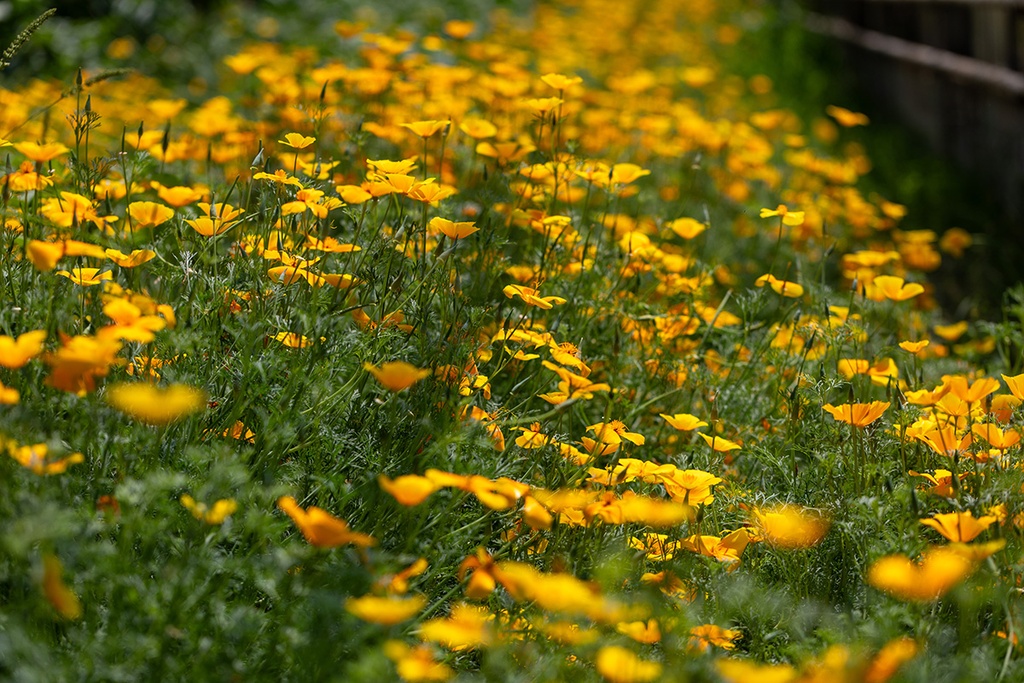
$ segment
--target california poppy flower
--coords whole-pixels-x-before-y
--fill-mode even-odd
[[[346,522],[315,506],[304,509],[300,507],[292,496],[285,496],[278,499],[277,506],[291,518],[309,543],[317,547],[330,548],[351,544],[362,547],[376,546],[376,541],[372,536],[352,531]]]

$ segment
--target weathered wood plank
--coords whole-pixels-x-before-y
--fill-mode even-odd
[[[808,28],[815,32],[825,34],[849,42],[869,51],[885,55],[903,62],[917,65],[942,72],[954,78],[996,89],[1009,96],[1024,97],[1024,74],[1011,69],[947,51],[897,38],[879,32],[864,29],[844,19],[809,13],[806,21]]]

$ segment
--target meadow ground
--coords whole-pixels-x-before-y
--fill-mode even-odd
[[[868,117],[829,101],[789,108],[771,78],[736,55],[771,52],[770,11],[748,0],[580,1],[508,5],[433,4],[413,16],[353,9],[341,18],[223,12],[206,42],[216,60],[192,58],[193,77],[180,80],[158,55],[187,46],[160,35],[111,36],[88,69],[38,81],[12,56],[0,94],[0,144],[5,158],[0,209],[0,677],[13,680],[543,681],[948,681],[1024,679],[1018,642],[1024,518],[1020,448],[1024,289],[1006,293],[1002,322],[951,319],[937,308],[930,273],[972,255],[972,234],[952,226],[921,225],[896,197],[864,189],[872,152],[857,141]]]

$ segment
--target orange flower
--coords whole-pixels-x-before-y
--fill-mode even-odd
[[[386,362],[379,368],[370,363],[364,363],[364,368],[372,374],[383,387],[393,392],[404,391],[419,381],[427,377],[432,373],[429,369],[420,369],[403,361]]]
[[[764,509],[755,509],[754,514],[755,521],[765,540],[775,547],[787,549],[800,549],[812,547],[821,541],[829,529],[830,524],[822,514],[817,511],[786,504]]]
[[[364,621],[391,626],[410,619],[423,610],[426,605],[426,598],[422,596],[414,596],[409,598],[383,597],[367,595],[357,598],[348,598],[345,603],[346,610]]]
[[[924,490],[935,495],[948,498],[955,496],[956,490],[954,487],[951,471],[943,469],[936,469],[934,474],[925,473],[921,473],[911,470],[908,473],[909,475],[923,478],[932,484],[932,488],[925,488]],[[965,472],[958,475],[959,480],[970,476],[970,472]]]
[[[4,335],[0,335],[0,367],[11,369],[19,369],[41,353],[43,348],[43,343],[47,335],[46,330],[35,330],[19,335],[17,339]]]
[[[972,433],[980,437],[990,444],[992,448],[1000,450],[1006,450],[1015,446],[1020,442],[1021,438],[1020,433],[1013,429],[1004,430],[996,425],[989,423],[974,423],[972,426]]]
[[[42,588],[44,595],[58,613],[65,619],[74,620],[81,617],[82,611],[79,599],[75,594],[62,580],[62,567],[58,558],[50,553],[43,556],[43,569]]]
[[[835,406],[826,403],[822,408],[833,416],[835,420],[847,423],[857,427],[866,427],[879,418],[890,405],[888,402],[875,401],[866,404],[858,403]]]
[[[1019,375],[1011,376],[1001,375],[1006,384],[1013,396],[1020,400],[1024,400],[1024,374],[1017,374]]]
[[[291,496],[280,497],[277,503],[278,508],[288,514],[310,544],[321,548],[331,548],[349,544],[365,547],[376,545],[376,541],[372,536],[352,531],[346,522],[315,506],[311,506],[303,510]]]
[[[57,263],[65,254],[65,249],[63,243],[54,243],[37,240],[30,240],[27,246],[27,256],[35,268],[41,272],[48,272],[54,269]]]
[[[413,506],[418,505],[428,498],[431,494],[441,487],[429,478],[417,475],[408,474],[392,479],[384,475],[378,475],[378,482],[381,488],[392,496],[396,501],[405,506]]]
[[[869,119],[864,113],[857,113],[847,109],[835,105],[826,106],[826,113],[834,119],[843,127],[850,127],[869,124]]]
[[[943,514],[937,514],[932,517],[918,520],[924,525],[932,527],[950,541],[966,543],[973,540],[998,519],[994,516],[988,515],[976,519],[970,511],[964,512],[955,512]]]
[[[950,387],[950,393],[968,403],[977,403],[992,393],[999,389],[999,382],[996,378],[984,377],[976,380],[968,386],[967,378],[961,375],[945,375],[942,382]]]
[[[916,641],[908,637],[901,637],[888,642],[876,655],[865,672],[863,679],[864,683],[884,683],[890,679],[903,664],[916,656],[920,649]]]
[[[872,586],[903,600],[921,602],[933,601],[943,596],[952,588],[973,573],[975,565],[971,558],[957,549],[944,547],[926,549],[919,564],[902,555],[891,555],[876,560],[869,569],[867,579]]]
[[[76,336],[66,341],[63,346],[53,353],[44,355],[43,360],[53,368],[46,381],[47,385],[61,390],[73,392],[82,395],[96,388],[96,378],[106,376],[110,367],[120,362],[115,355],[121,350],[121,344],[118,340],[83,336]]]

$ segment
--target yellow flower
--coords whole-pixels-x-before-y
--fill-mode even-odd
[[[437,642],[449,649],[460,651],[470,649],[489,644],[494,639],[488,624],[494,618],[486,608],[465,604],[455,605],[448,619],[434,619],[424,622],[419,630],[419,636],[422,640]]]
[[[443,28],[444,32],[453,39],[460,40],[466,39],[475,29],[476,25],[474,22],[466,20],[453,20],[445,21]]]
[[[587,430],[595,433],[595,439],[583,437],[582,442],[587,451],[596,455],[616,453],[622,441],[627,441],[636,445],[644,445],[645,437],[641,434],[630,432],[621,421],[614,420],[608,423],[598,423],[588,426]]]
[[[871,662],[864,674],[863,683],[884,683],[890,679],[903,664],[917,655],[921,648],[914,639],[907,637],[901,637],[890,641],[880,650]]]
[[[285,496],[278,499],[276,506],[290,516],[309,544],[319,547],[331,548],[349,544],[365,547],[376,545],[376,541],[372,536],[352,531],[346,522],[315,506],[311,506],[304,510],[297,503],[293,497]]]
[[[63,243],[58,243],[46,242],[38,240],[30,240],[27,246],[27,256],[35,268],[41,272],[48,272],[54,269],[57,263],[65,254],[65,249]]]
[[[735,641],[741,636],[741,632],[737,630],[725,629],[713,624],[707,624],[691,628],[688,648],[700,651],[708,651],[712,645],[728,650],[735,649]]]
[[[146,249],[137,249],[132,251],[131,254],[126,254],[116,249],[109,248],[105,250],[106,257],[121,267],[126,268],[132,268],[145,263],[156,257],[156,252]]]
[[[383,387],[392,392],[399,392],[407,389],[419,381],[431,375],[431,371],[427,369],[420,369],[403,361],[386,362],[379,368],[368,362],[364,363],[364,369],[370,372]]]
[[[914,342],[907,340],[909,341],[903,341],[898,344],[900,348],[909,353],[916,355],[930,344],[929,340],[926,339]]]
[[[83,336],[79,335],[67,340],[56,352],[44,355],[43,360],[53,368],[45,384],[61,390],[73,392],[82,395],[95,389],[96,378],[106,376],[111,366],[120,363],[116,356],[121,348],[121,343],[115,339]]]
[[[180,384],[171,385],[165,388],[159,388],[147,382],[118,384],[108,387],[105,393],[105,400],[113,407],[141,422],[156,426],[163,426],[205,408],[207,399],[205,392],[194,387]]]
[[[733,450],[737,450],[743,447],[739,444],[719,436],[709,436],[700,432],[701,437],[715,452],[727,452]]]
[[[957,340],[968,330],[969,324],[965,321],[961,321],[956,323],[947,325],[935,325],[933,329],[936,335],[948,342],[953,342]]]
[[[495,136],[498,131],[497,127],[489,121],[479,118],[466,118],[459,124],[459,128],[463,133],[472,138],[479,140],[490,138]]]
[[[211,525],[219,525],[223,524],[225,520],[237,510],[237,503],[232,499],[218,499],[211,508],[204,503],[197,503],[192,496],[185,494],[179,498],[181,505],[189,510],[196,519]]]
[[[19,335],[17,339],[4,335],[0,335],[0,367],[11,369],[19,369],[41,353],[43,348],[43,343],[47,335],[46,330],[35,330]]]
[[[907,471],[910,476],[922,477],[932,484],[932,488],[925,488],[927,492],[943,497],[950,498],[956,496],[956,490],[953,485],[952,472],[944,469],[936,469],[934,474],[924,473],[919,473],[913,470]],[[958,479],[963,479],[970,476],[970,472],[965,472],[958,475]]]
[[[54,159],[71,151],[69,148],[57,142],[44,143],[26,142],[14,143],[14,148],[29,159],[38,163],[45,163]]]
[[[706,225],[692,218],[684,217],[669,222],[665,226],[682,238],[688,240],[695,238],[707,229]]]
[[[899,302],[918,296],[925,291],[924,287],[917,283],[906,283],[903,278],[893,276],[882,275],[874,277],[867,287],[867,298],[877,301],[884,299]]]
[[[565,298],[554,296],[540,296],[537,289],[519,285],[510,285],[504,286],[503,293],[510,299],[518,296],[528,305],[537,307],[545,310],[550,309],[555,305],[567,303]]]
[[[796,670],[789,664],[761,664],[746,660],[734,659],[720,659],[715,663],[719,674],[729,683],[791,683],[797,680],[798,675]]]
[[[777,293],[782,296],[790,298],[798,298],[804,295],[804,288],[800,285],[796,283],[779,279],[770,274],[766,274],[759,277],[755,282],[755,286],[762,287],[767,284]]]
[[[100,272],[99,268],[76,267],[70,271],[58,271],[56,274],[67,278],[78,285],[87,287],[101,284],[104,280],[112,280],[112,273],[109,271]]]
[[[390,626],[410,619],[423,610],[427,602],[425,597],[419,595],[407,598],[385,597],[367,595],[357,598],[348,598],[345,603],[345,607],[348,612],[365,621]]]
[[[616,625],[616,631],[627,636],[637,642],[645,644],[653,644],[661,641],[662,636],[658,622],[654,619],[650,619],[646,621],[621,622]]]
[[[672,470],[659,472],[655,475],[656,479],[662,483],[666,491],[672,500],[694,506],[714,502],[712,487],[722,482],[722,479],[704,471],[691,469],[681,470],[674,468]]]
[[[583,78],[574,76],[568,76],[556,73],[549,73],[541,77],[542,81],[549,86],[557,90],[561,91],[565,90],[574,85],[582,83]]]
[[[762,208],[759,214],[761,218],[775,217],[776,216],[781,217],[783,224],[795,227],[803,224],[805,216],[805,212],[797,212],[791,211],[784,205],[779,204],[775,210],[766,208]]]
[[[740,558],[750,539],[748,532],[743,529],[738,529],[723,537],[718,537],[703,535],[693,535],[679,541],[679,547],[713,558],[729,566],[730,571],[739,567]]]
[[[429,222],[428,227],[434,232],[440,232],[452,239],[459,239],[467,237],[480,230],[473,222],[455,222],[439,217],[435,217]]]
[[[905,556],[899,555],[886,556],[875,561],[869,569],[867,579],[872,586],[903,600],[921,602],[933,601],[945,595],[949,590],[969,576],[974,570],[975,566],[972,559],[959,550],[948,548],[938,547],[926,550],[919,563],[915,563]]]
[[[828,404],[824,405],[823,409],[833,416],[835,420],[847,423],[857,427],[866,427],[879,418],[890,405],[888,402],[875,401],[866,404],[858,403],[835,406]]]
[[[289,332],[280,332],[274,335],[273,339],[291,348],[304,348],[308,346],[312,343],[311,340],[303,335]]]
[[[535,422],[528,427],[515,427],[516,430],[523,432],[521,436],[517,437],[515,441],[516,445],[525,449],[533,449],[540,448],[546,445],[551,441],[551,437],[542,433],[540,423]]]
[[[156,227],[170,220],[175,214],[174,210],[160,203],[145,201],[140,201],[129,204],[128,211],[132,221],[132,227],[135,229],[141,229],[149,227]]]
[[[16,389],[6,386],[0,381],[0,405],[16,405],[20,400],[20,392]]]
[[[955,227],[946,231],[940,239],[939,246],[942,251],[956,258],[962,257],[964,250],[973,244],[973,237],[965,230],[961,228]]]
[[[446,681],[455,675],[453,670],[443,663],[435,660],[430,648],[424,645],[413,648],[400,641],[392,640],[386,642],[383,649],[388,658],[395,662],[398,675],[404,681],[412,682],[427,681]]]
[[[757,508],[754,512],[754,519],[763,537],[773,546],[788,549],[800,549],[812,547],[821,541],[829,529],[829,522],[819,512],[793,505],[780,505],[762,510]]]
[[[974,423],[972,426],[972,433],[988,442],[992,448],[1004,451],[1017,445],[1021,439],[1020,433],[1013,429],[1004,430],[994,424],[988,423]]]
[[[693,415],[685,413],[672,415],[662,414],[659,415],[664,419],[676,430],[685,431],[691,431],[708,425],[708,423],[701,420]]]
[[[943,514],[937,514],[930,518],[920,519],[921,524],[932,527],[950,541],[967,543],[973,540],[992,524],[997,521],[995,516],[988,515],[978,518],[974,518],[970,510],[965,512],[955,512]]]
[[[48,446],[44,443],[20,446],[11,442],[7,446],[8,454],[21,465],[31,470],[36,474],[41,476],[46,475],[59,474],[65,472],[70,465],[84,462],[84,456],[80,453],[73,453],[65,458],[53,459],[49,457]]]
[[[1019,374],[1014,376],[1001,375],[1006,384],[1013,396],[1020,400],[1024,400],[1024,374]]]
[[[843,127],[850,127],[869,124],[869,119],[864,113],[857,113],[847,109],[835,105],[826,106],[826,113],[834,119]]]
[[[175,208],[180,208],[203,199],[206,196],[204,192],[191,187],[183,186],[166,187],[154,181],[151,185],[157,192],[159,198],[163,201]]]
[[[596,669],[603,678],[611,683],[642,683],[655,680],[661,675],[662,669],[660,663],[643,660],[629,650],[620,646],[605,646],[598,651],[595,660]]]
[[[449,120],[428,120],[402,124],[400,126],[408,129],[421,138],[428,138],[445,129],[450,124]]]
[[[315,137],[304,136],[299,133],[291,132],[293,133],[287,133],[284,140],[278,140],[278,142],[295,149],[303,149],[311,145],[316,141]]]

